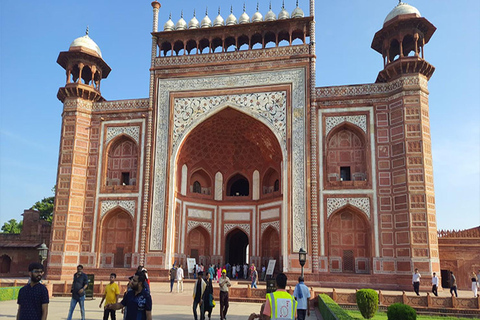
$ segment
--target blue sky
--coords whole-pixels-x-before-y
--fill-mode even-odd
[[[26,1],[1,0],[0,5],[0,225],[12,218],[20,220],[22,212],[36,201],[52,194],[51,189],[56,181],[62,105],[56,98],[57,89],[65,84],[65,72],[56,62],[59,52],[68,50],[70,42],[83,35],[88,24],[91,38],[100,46],[104,59],[113,68],[109,77],[102,81],[102,95],[108,100],[143,98],[148,96],[149,67],[152,19],[151,1]],[[425,48],[425,58],[437,68],[429,84],[429,97],[438,229],[463,229],[480,225],[480,0],[438,0],[434,1],[410,0],[409,4],[418,8],[422,15],[437,27],[437,31]],[[381,56],[370,47],[374,35],[382,26],[384,18],[397,4],[396,0],[339,0],[335,1],[316,1],[317,67],[317,86],[372,83],[383,66]],[[203,18],[206,5],[213,20],[220,5],[224,19],[228,16],[231,4],[237,18],[242,12],[243,1],[206,0],[201,3],[191,0],[175,1],[161,1],[159,24],[162,29],[171,11],[174,22],[178,20],[183,8],[185,20],[189,21],[195,8],[199,21]],[[252,16],[255,11],[257,0],[246,0],[247,13]],[[272,0],[272,8],[278,15],[282,0]],[[295,0],[287,0],[284,5],[290,13],[295,7]],[[264,15],[268,10],[268,0],[260,1],[260,10]],[[309,2],[300,0],[300,7],[308,14]]]

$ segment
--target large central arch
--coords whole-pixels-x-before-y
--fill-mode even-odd
[[[262,236],[259,222],[261,218],[260,205],[264,206],[270,202],[277,204],[283,200],[282,188],[286,178],[284,168],[282,148],[276,136],[268,126],[247,114],[232,107],[226,107],[210,116],[190,131],[180,146],[175,163],[175,192],[177,201],[184,205],[177,207],[175,217],[182,220],[173,224],[180,230],[175,230],[175,247],[178,252],[172,253],[180,259],[188,258],[190,253],[186,245],[192,246],[191,238],[185,239],[186,229],[198,225],[203,225],[207,231],[210,243],[205,245],[212,248],[215,261],[207,261],[207,263],[246,263],[249,257],[261,257],[262,253],[259,242]],[[277,217],[273,217],[279,224],[283,214],[279,208]],[[241,231],[230,231],[241,224]],[[240,238],[234,238],[234,232]],[[240,247],[236,248],[237,243]]]

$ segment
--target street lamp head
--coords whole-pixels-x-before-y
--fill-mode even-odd
[[[39,256],[42,262],[47,258],[48,248],[45,243],[43,243],[36,249],[39,250]]]
[[[300,248],[299,253],[299,262],[302,267],[305,265],[306,260],[306,256],[307,252],[302,248]]]

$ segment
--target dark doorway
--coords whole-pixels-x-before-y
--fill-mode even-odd
[[[450,288],[449,282],[450,276],[450,270],[441,270],[441,284],[442,288]]]
[[[234,176],[228,181],[227,186],[227,195],[230,196],[249,196],[249,181],[244,176],[240,174],[237,174]]]
[[[12,261],[10,257],[9,256],[5,254],[0,257],[0,273],[10,273],[11,261]]]
[[[114,265],[116,266],[114,267],[119,267],[123,268],[124,266],[124,248],[122,247],[117,247],[116,249]]]
[[[231,265],[236,264],[242,264],[242,265],[246,263],[247,248],[249,244],[248,237],[244,232],[238,229],[235,229],[228,234],[226,240],[226,244],[225,251],[226,262],[229,262]]]

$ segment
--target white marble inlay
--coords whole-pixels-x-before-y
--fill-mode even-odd
[[[334,212],[339,209],[349,204],[359,209],[364,212],[367,217],[370,218],[370,202],[369,198],[327,198],[327,219]]]
[[[280,212],[279,208],[272,208],[274,209],[270,209],[261,211],[261,219],[264,220],[273,218],[277,218],[280,216]]]
[[[191,208],[188,208],[187,210],[189,219],[190,218],[194,218],[209,219],[209,220],[212,219],[212,211],[208,210],[203,210]]]
[[[139,139],[140,127],[138,126],[127,126],[123,127],[109,127],[107,128],[106,139],[105,145],[108,145],[109,142],[116,137],[122,134],[128,135],[130,137],[138,144],[139,143]]]
[[[233,230],[234,228],[238,228],[243,231],[248,235],[246,236],[250,236],[250,224],[225,224],[224,227],[224,235],[227,235],[229,231]]]
[[[224,220],[227,221],[250,221],[250,212],[224,212]]]
[[[118,207],[122,208],[128,212],[132,217],[133,218],[135,214],[135,200],[108,200],[106,201],[102,201],[101,208],[101,217],[102,217],[113,208]]]
[[[367,131],[367,119],[366,115],[357,115],[353,116],[339,116],[325,117],[326,127],[326,131],[325,135],[329,135],[327,134],[335,127],[340,124],[344,122],[348,122],[353,124],[359,127],[365,134]]]

